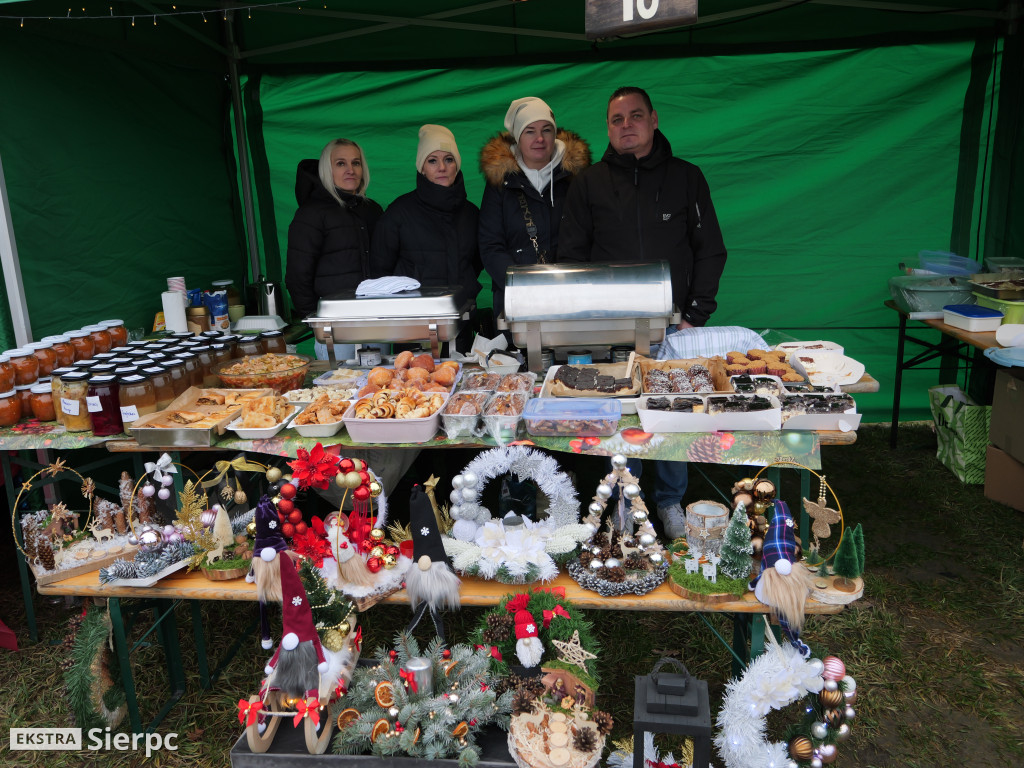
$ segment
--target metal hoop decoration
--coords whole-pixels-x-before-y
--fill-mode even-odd
[[[763,472],[769,468],[781,466],[794,466],[805,470],[813,474],[832,496],[835,501],[837,509],[836,510],[840,516],[840,535],[835,548],[828,556],[822,558],[821,565],[825,564],[835,556],[845,534],[845,517],[839,499],[835,492],[824,477],[814,470],[798,462],[785,460],[771,463],[759,469],[752,479],[757,480]]]
[[[48,474],[54,478],[63,471],[72,472],[81,479],[84,486],[88,479],[82,476],[78,471],[64,465],[62,460],[58,459],[58,461],[39,470],[28,480],[23,483],[11,510],[11,524],[13,540],[17,548],[26,559],[30,557],[21,546],[16,533],[16,518],[22,496],[25,492],[31,490],[33,482],[41,475]],[[94,493],[85,495],[89,502],[87,515],[80,527],[80,531],[86,529],[91,519],[93,508],[93,501]]]
[[[135,535],[135,530],[132,521],[132,516],[131,512],[134,508],[134,501],[139,487],[149,473],[144,473],[136,482],[129,500],[129,509],[125,511],[125,517],[132,535]],[[189,471],[196,479],[196,486],[201,487],[202,480],[214,470],[209,470],[201,476],[189,467],[176,462],[172,462],[173,465]]]

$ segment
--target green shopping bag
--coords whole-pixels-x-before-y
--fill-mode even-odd
[[[929,388],[930,408],[933,416],[938,440],[937,458],[963,482],[969,484],[983,484],[985,479],[986,455],[992,406],[981,406],[972,401],[961,388],[952,384]]]

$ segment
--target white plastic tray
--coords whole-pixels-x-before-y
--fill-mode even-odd
[[[344,424],[344,420],[338,420],[340,421],[324,424],[300,425],[296,424],[292,424],[292,428],[300,435],[304,437],[328,437],[336,435],[340,430]],[[306,405],[292,420],[293,421],[310,406]]]
[[[291,413],[280,423],[274,427],[264,428],[240,428],[241,417],[237,418],[229,424],[227,428],[235,433],[239,438],[246,439],[268,439],[278,434],[294,417],[300,408],[296,404],[291,404]]]
[[[350,436],[354,442],[374,444],[424,443],[430,440],[437,432],[440,422],[440,416],[450,395],[446,395],[441,408],[431,416],[418,419],[363,419],[354,416],[355,400],[342,419],[348,431]]]

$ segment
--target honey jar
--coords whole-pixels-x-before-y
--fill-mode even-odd
[[[63,417],[63,423],[67,432],[84,432],[91,430],[91,421],[89,416],[87,403],[88,383],[91,374],[85,372],[71,372],[61,376],[60,389],[56,405]]]
[[[131,434],[131,424],[142,416],[158,411],[155,390],[152,382],[147,375],[131,374],[119,377],[119,393],[120,413],[125,432]]]
[[[287,354],[287,344],[283,333],[279,330],[266,331],[261,334],[261,338],[262,350],[264,354],[268,354],[272,353],[279,354]]]

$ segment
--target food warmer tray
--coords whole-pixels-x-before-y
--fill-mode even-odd
[[[312,328],[316,341],[326,344],[331,365],[335,365],[334,343],[400,342],[430,341],[432,356],[439,358],[439,343],[453,341],[468,320],[475,305],[471,298],[464,298],[460,289],[436,286],[386,295],[357,297],[353,289],[320,299],[316,316],[304,320]]]
[[[651,346],[664,340],[666,326],[680,322],[680,312],[673,306],[670,270],[667,262],[600,264],[578,263],[523,265],[509,267],[506,274],[505,307],[497,321],[498,329],[511,331],[516,346],[527,349],[529,370],[542,371],[541,348],[572,348],[619,345],[633,346],[638,354],[649,355]]]
[[[980,295],[1001,300],[1016,301],[1024,300],[1024,271],[1017,270],[1009,272],[976,274],[970,278],[969,284],[974,291]]]

